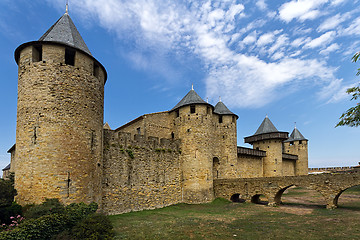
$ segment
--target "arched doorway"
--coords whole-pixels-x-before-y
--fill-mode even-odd
[[[213,160],[213,179],[217,179],[219,178],[219,174],[220,162],[218,158],[216,157],[214,157]]]

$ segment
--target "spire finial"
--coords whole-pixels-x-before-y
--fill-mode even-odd
[[[206,102],[209,103],[208,98],[207,96]]]
[[[294,127],[296,130],[296,122],[294,122]]]
[[[66,14],[68,14],[68,0],[66,2]]]
[[[219,96],[219,102],[221,102],[221,96]]]
[[[190,90],[194,90],[193,83],[192,84],[192,89]]]
[[[268,118],[268,114],[266,114],[266,118]]]

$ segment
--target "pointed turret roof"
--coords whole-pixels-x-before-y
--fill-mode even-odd
[[[107,79],[107,74],[106,70],[102,64],[98,60],[94,58],[77,29],[69,15],[67,10],[64,15],[57,20],[55,24],[54,24],[42,35],[38,41],[33,41],[24,43],[17,48],[14,53],[15,61],[19,64],[20,53],[25,47],[33,45],[43,45],[50,44],[57,45],[55,44],[62,45],[66,45],[76,49],[91,57],[103,70],[105,75],[104,78],[104,84]]]
[[[55,42],[64,44],[81,50],[91,55],[91,53],[84,41],[73,22],[68,13],[66,12],[63,16],[59,18],[55,24],[50,27],[44,35],[40,37],[39,41]]]
[[[288,132],[284,132],[278,131],[274,125],[267,116],[266,116],[260,126],[257,130],[254,135],[248,137],[244,137],[245,143],[249,143],[252,144],[253,142],[262,141],[268,139],[279,139],[283,141],[284,140],[288,139]]]
[[[173,107],[170,111],[173,111],[181,107],[193,104],[202,104],[211,105],[206,102],[196,93],[194,89],[191,89],[181,101]]]
[[[262,134],[264,133],[279,132],[273,124],[268,117],[267,115],[261,124],[260,127],[259,127],[254,135]]]
[[[238,119],[238,116],[229,110],[226,106],[222,101],[220,101],[215,105],[214,112],[215,113],[216,113],[220,115],[233,115],[237,117]]]
[[[306,140],[307,140],[300,132],[300,131],[295,127],[289,138],[283,142],[295,141]]]
[[[8,164],[4,169],[3,167],[2,171],[9,170],[10,168],[10,164]]]

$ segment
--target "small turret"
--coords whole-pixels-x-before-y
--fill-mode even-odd
[[[253,145],[253,148],[259,150],[266,151],[266,156],[263,160],[263,174],[265,177],[278,176],[282,176],[282,142],[286,139],[288,139],[288,132],[284,132],[278,131],[268,117],[267,115],[263,121],[260,126],[257,130],[254,135],[245,138],[245,143],[249,143]]]
[[[189,203],[198,203],[213,201],[213,173],[212,169],[213,165],[213,157],[212,152],[213,146],[212,141],[209,141],[213,136],[212,118],[213,114],[213,106],[204,101],[192,88],[180,102],[168,112],[173,115],[174,123],[174,130],[177,138],[181,139],[181,156],[183,172],[183,201]]]
[[[289,138],[283,142],[284,146],[284,149],[285,153],[294,154],[294,155],[298,155],[298,160],[296,161],[295,170],[295,175],[307,175],[308,173],[308,139],[305,138],[295,126]]]
[[[236,121],[238,118],[238,116],[229,110],[225,104],[221,100],[219,97],[219,102],[215,105],[214,112],[214,121],[217,127],[216,129],[218,144],[215,149],[215,154],[219,160],[219,170],[216,175],[214,173],[214,178],[233,178],[240,177],[238,169],[237,152],[237,129]]]

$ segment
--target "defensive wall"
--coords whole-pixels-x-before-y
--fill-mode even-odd
[[[161,139],[151,136],[146,138],[142,135],[133,135],[129,133],[119,132],[104,129],[103,195],[101,208],[104,213],[109,214],[116,214],[147,209],[151,209],[163,207],[182,202],[181,171],[179,140]]]
[[[332,209],[337,207],[338,199],[342,192],[349,188],[360,184],[360,172],[355,173],[340,173],[296,176],[274,177],[250,178],[228,179],[218,179],[214,180],[214,193],[215,197],[220,197],[231,200],[243,199],[246,201],[250,201],[258,204],[260,195],[264,195],[268,200],[268,205],[275,206],[281,203],[281,197],[285,190],[292,186],[305,187],[319,192],[324,198],[327,209]]]

